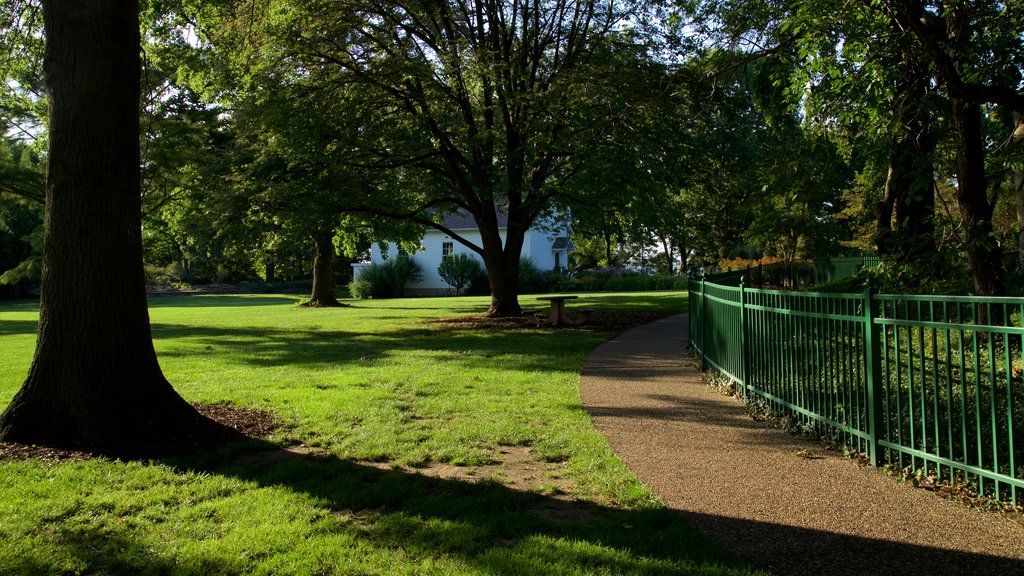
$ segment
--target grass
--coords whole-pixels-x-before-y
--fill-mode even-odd
[[[509,331],[453,329],[430,319],[483,312],[487,301],[477,298],[358,301],[353,308],[319,310],[296,307],[294,296],[170,296],[150,301],[154,339],[164,372],[182,395],[192,402],[221,402],[272,411],[287,425],[266,442],[166,461],[0,462],[0,574],[750,574],[750,569],[707,540],[657,500],[614,455],[592,425],[578,398],[579,370],[588,351],[612,334],[534,330]],[[0,403],[6,405],[25,377],[33,350],[38,309],[33,303],[0,303]],[[685,293],[582,295],[576,305],[597,309],[683,310]],[[503,459],[510,449],[525,453],[542,474],[513,482]],[[545,304],[524,296],[523,306],[542,308]],[[447,476],[431,473],[443,466],[456,472]]]

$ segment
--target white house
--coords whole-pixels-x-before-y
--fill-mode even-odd
[[[408,254],[395,244],[389,244],[386,254],[382,254],[379,244],[375,243],[371,246],[370,262],[352,263],[354,278],[358,279],[362,269],[371,264],[400,256],[407,257],[419,264],[422,270],[422,280],[407,286],[406,293],[412,295],[439,295],[449,293],[450,288],[437,273],[437,268],[444,257],[457,254],[467,254],[477,259],[483,268],[482,258],[466,246],[439,230],[428,228],[421,240],[419,250],[412,254]],[[526,231],[521,257],[530,259],[539,270],[565,269],[568,265],[568,255],[575,248],[569,235],[572,231],[570,222],[549,220]],[[481,235],[472,216],[464,213],[456,213],[448,216],[442,221],[442,225],[477,246],[481,246]],[[505,237],[507,217],[499,214],[499,234],[504,242]]]

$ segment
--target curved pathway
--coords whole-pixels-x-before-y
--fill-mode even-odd
[[[754,565],[782,576],[805,574],[812,575],[926,574],[1024,576],[1024,525],[1000,515],[971,509],[886,477],[877,469],[864,467],[812,443],[751,419],[737,400],[722,396],[705,384],[686,356],[686,315],[677,315],[629,331],[595,349],[585,362],[580,383],[582,401],[597,428],[607,437],[614,450],[669,507],[682,512],[703,531]]]

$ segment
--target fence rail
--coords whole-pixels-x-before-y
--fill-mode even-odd
[[[974,484],[981,493],[1020,505],[1024,499],[1024,362],[1021,355],[1024,348],[1024,299],[878,294],[871,292],[844,294],[767,290],[721,284],[714,278],[689,281],[690,343],[703,365],[735,381],[747,400],[764,402],[775,411],[793,416],[800,424],[866,453],[874,465],[888,464],[926,473],[943,481]]]

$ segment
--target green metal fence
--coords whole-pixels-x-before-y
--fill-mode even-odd
[[[1024,299],[876,294],[869,291],[857,294],[795,292],[722,285],[710,280],[690,280],[690,342],[705,367],[716,370],[736,382],[748,400],[760,399],[774,410],[794,417],[801,425],[830,436],[867,454],[875,465],[889,464],[929,474],[944,481],[975,484],[981,493],[1019,504],[1024,500],[1024,389],[1022,351],[1024,344]]]

